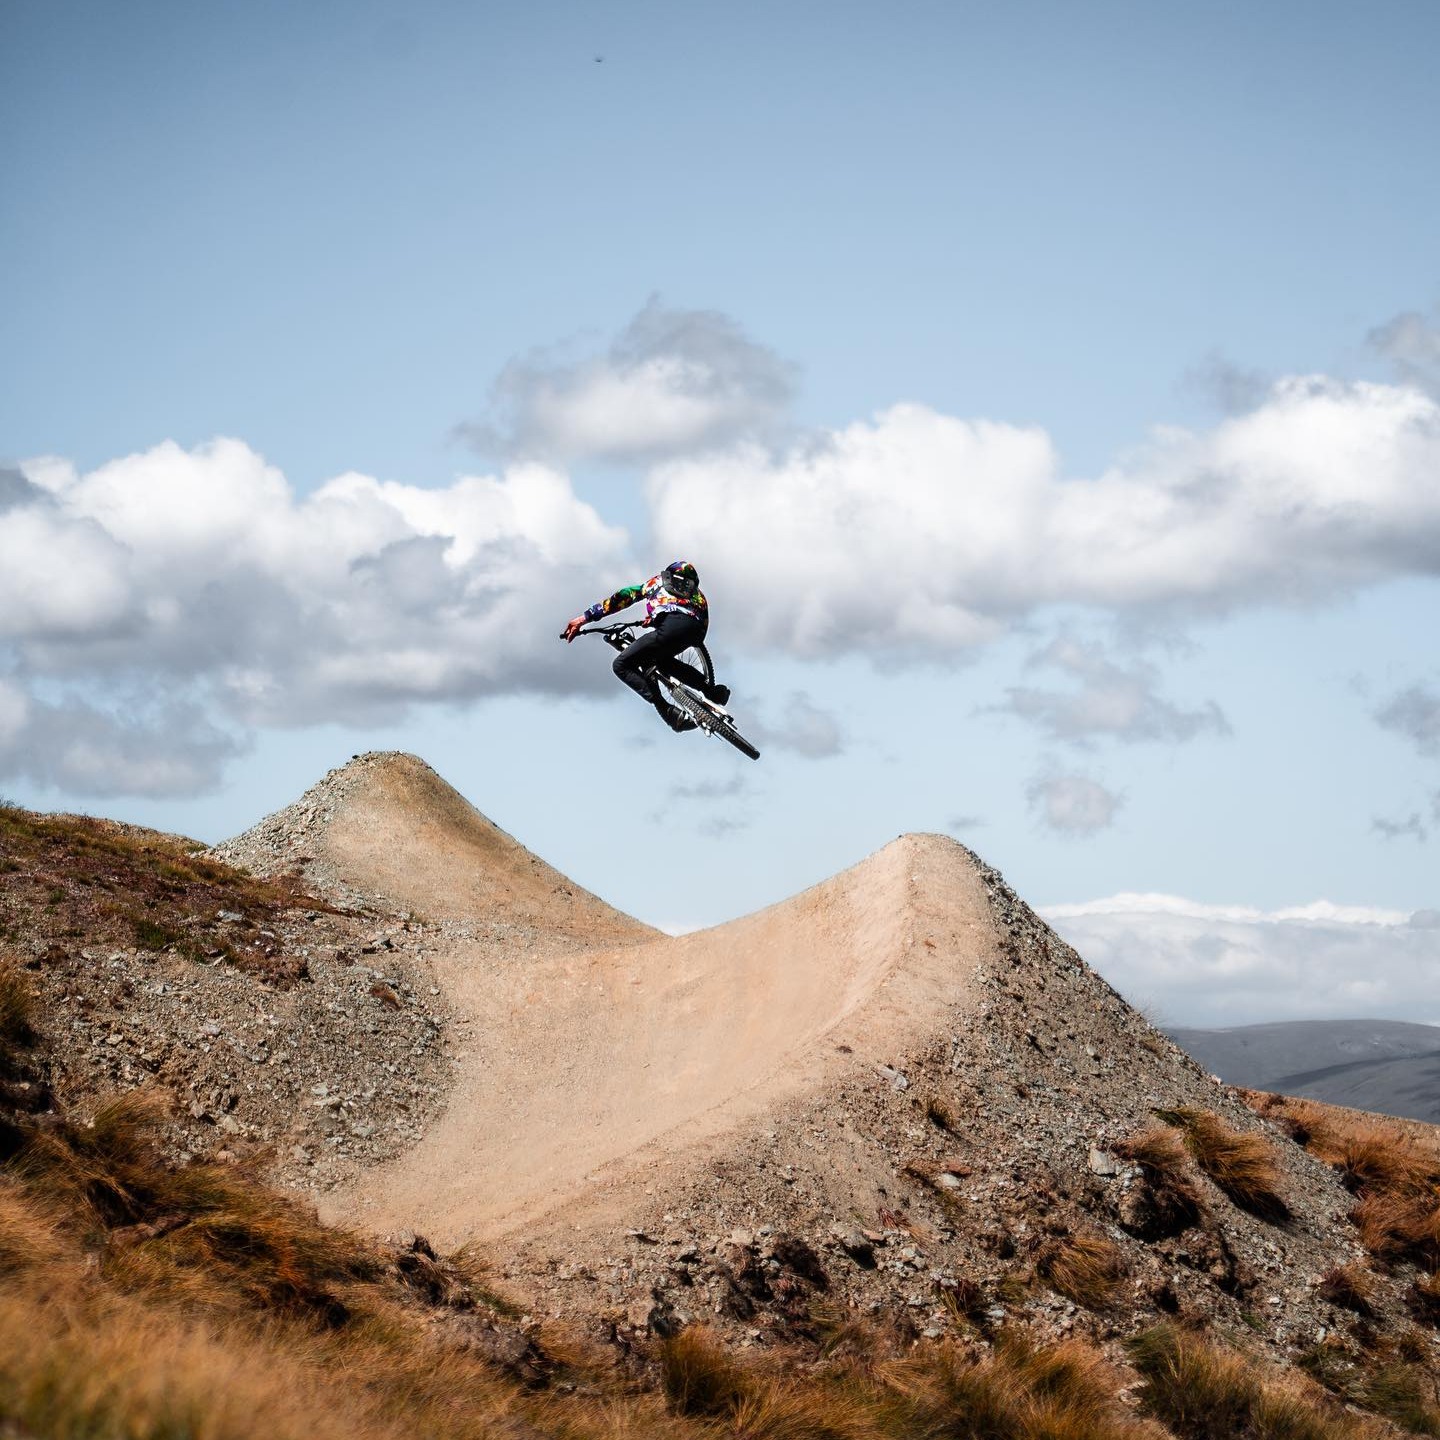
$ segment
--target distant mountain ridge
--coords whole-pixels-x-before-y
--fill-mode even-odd
[[[1229,1084],[1321,1100],[1334,1104],[1440,1124],[1440,1027],[1387,1020],[1286,1021],[1221,1029],[1179,1028],[1168,1032],[1178,1045]]]

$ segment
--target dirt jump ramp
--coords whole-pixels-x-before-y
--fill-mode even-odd
[[[989,909],[968,851],[941,837],[903,836],[858,865],[778,905],[719,927],[678,938],[664,936],[590,895],[495,826],[416,756],[374,753],[359,757],[224,850],[266,869],[299,859],[313,876],[393,910],[439,921],[444,938],[428,958],[456,1034],[453,1085],[445,1110],[420,1143],[398,1160],[366,1171],[322,1205],[328,1215],[380,1230],[417,1229],[447,1245],[533,1227],[546,1214],[606,1210],[639,1174],[651,1190],[687,1160],[859,1068],[872,1075],[967,1003],[967,978],[994,944]]]
[[[606,1334],[636,1336],[702,1316],[758,1334],[809,1332],[822,1308],[898,1315],[925,1336],[949,1334],[958,1295],[983,1304],[985,1320],[1022,1313],[1071,1334],[1077,1307],[1037,1282],[1061,1237],[1100,1234],[1123,1250],[1130,1324],[1173,1310],[1251,1330],[1262,1292],[1277,1355],[1332,1320],[1315,1286],[1330,1267],[1354,1260],[1355,1244],[1333,1221],[1354,1203],[1333,1171],[1273,1130],[1134,1011],[976,856],[943,836],[904,835],[850,869],[772,908],[685,938],[666,937],[608,906],[529,853],[411,755],[362,755],[219,852],[260,870],[300,869],[317,888],[390,917],[423,915],[423,964],[438,995],[452,1079],[442,1109],[416,1144],[392,1159],[350,1166],[339,1189],[316,1188],[324,1216],[392,1236],[417,1231],[446,1249],[473,1242],[532,1316],[588,1315]],[[1265,1138],[1290,1218],[1252,1213],[1207,1181],[1201,1213],[1180,1241],[1150,1243],[1137,1178],[1115,1156],[1122,1143],[1182,1109],[1210,1111],[1231,1128]]]

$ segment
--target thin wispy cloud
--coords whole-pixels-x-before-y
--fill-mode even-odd
[[[1440,756],[1440,691],[1417,683],[1398,692],[1375,713],[1376,720],[1384,728],[1399,734],[1410,742],[1421,755]]]
[[[1027,669],[1057,672],[1073,682],[1070,689],[1059,690],[1028,686],[1011,687],[1003,706],[995,707],[1035,725],[1053,739],[1081,743],[1107,738],[1125,742],[1149,741],[1175,743],[1191,740],[1202,734],[1228,735],[1231,727],[1217,703],[1210,701],[1195,709],[1184,709],[1159,695],[1160,677],[1155,667],[1138,658],[1124,665],[1111,658],[1100,646],[1063,635],[1033,654],[1027,662]]]
[[[1371,830],[1386,840],[1394,840],[1408,838],[1424,843],[1428,841],[1429,831],[1419,812],[1413,812],[1406,817],[1399,819],[1376,817],[1372,819]]]
[[[1201,395],[1225,415],[1240,415],[1258,408],[1264,401],[1274,381],[1274,376],[1241,366],[1212,351],[1204,360],[1187,371],[1184,377],[1184,387]]]
[[[1031,808],[1046,828],[1065,838],[1079,839],[1091,837],[1112,825],[1124,798],[1090,776],[1074,773],[1047,773],[1034,778],[1027,788],[1026,795]]]
[[[712,779],[678,783],[670,787],[671,798],[709,800],[735,798],[748,790],[748,782],[744,774],[736,774],[725,780]]]
[[[1367,338],[1372,346],[1389,360],[1402,380],[1440,399],[1440,307],[1436,307],[1429,317],[1414,311],[1404,312],[1372,330]]]
[[[835,716],[813,702],[806,692],[791,692],[782,703],[777,714],[755,720],[750,726],[755,742],[770,749],[786,751],[808,759],[821,759],[839,755],[845,749],[842,728]]]

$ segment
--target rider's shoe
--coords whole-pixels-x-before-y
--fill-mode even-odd
[[[731,688],[723,684],[716,684],[711,686],[707,693],[709,699],[722,706],[728,704],[731,696]]]
[[[658,707],[661,717],[672,730],[678,733],[697,728],[695,720],[678,707],[672,704],[665,704]]]

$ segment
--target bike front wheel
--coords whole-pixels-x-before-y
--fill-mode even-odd
[[[701,730],[708,734],[719,736],[752,760],[759,760],[760,752],[731,723],[695,699],[683,686],[667,684],[666,688],[673,703],[693,719]]]

